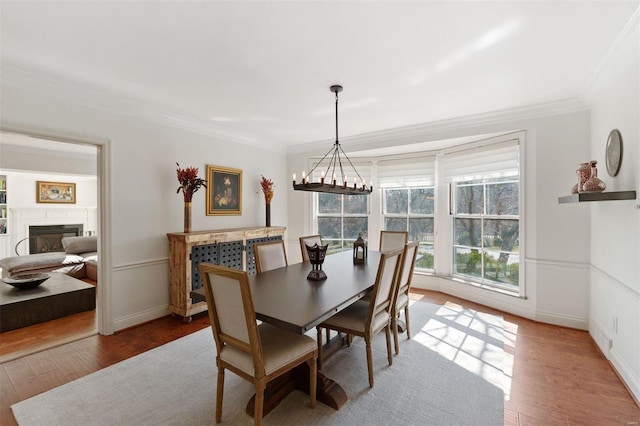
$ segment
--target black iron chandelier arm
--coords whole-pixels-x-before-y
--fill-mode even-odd
[[[320,165],[322,164],[322,163],[329,154],[333,151],[335,156],[335,150],[333,146],[317,163],[313,166],[308,175],[309,177],[312,176],[313,171]]]
[[[355,173],[358,177],[361,183],[364,185],[365,183],[364,179],[361,176],[358,172],[356,168],[351,161],[344,151],[340,145],[340,149],[349,163],[350,167],[354,170]]]
[[[336,138],[334,146],[323,156],[321,160],[314,165],[308,175],[310,178],[318,166],[320,166],[333,150],[333,153],[328,163],[326,175],[321,177],[320,182],[313,182],[303,173],[303,177],[301,183],[296,183],[295,174],[293,176],[293,186],[294,190],[299,190],[315,192],[322,192],[346,195],[369,195],[373,189],[371,185],[367,186],[363,179],[339,143],[338,122],[338,94],[343,88],[339,85],[330,86],[330,89],[335,95],[335,104]],[[341,153],[342,153],[362,184],[359,188],[358,183],[354,181],[353,187],[348,185],[347,178],[344,168]],[[339,168],[340,176],[342,181],[339,185],[336,179],[336,168]],[[330,183],[326,183],[324,179],[330,179]]]

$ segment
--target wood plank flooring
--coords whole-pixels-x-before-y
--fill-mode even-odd
[[[502,315],[505,320],[505,373],[509,379],[505,395],[505,425],[638,425],[640,421],[640,409],[587,332],[538,323],[437,292],[417,291],[411,297],[439,304],[453,303],[468,309]],[[5,362],[0,363],[0,426],[16,425],[10,406],[15,403],[206,327],[210,324],[207,315],[198,314],[189,325],[169,316],[108,336],[95,335]],[[9,333],[2,333],[0,348],[10,354],[9,348],[25,350],[19,342],[12,342],[5,337]],[[36,334],[51,335],[52,331],[44,327]]]

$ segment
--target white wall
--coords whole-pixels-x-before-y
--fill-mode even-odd
[[[106,275],[110,280],[100,285],[105,300],[111,300],[112,310],[104,309],[112,317],[107,319],[103,331],[108,333],[168,314],[169,293],[168,280],[168,247],[166,233],[183,231],[183,197],[177,193],[176,162],[183,166],[194,166],[200,168],[200,176],[204,177],[207,163],[243,169],[243,212],[241,216],[205,216],[205,190],[195,193],[193,201],[193,230],[201,230],[264,225],[264,202],[259,183],[261,174],[274,180],[276,192],[272,204],[272,225],[287,225],[285,170],[286,159],[283,154],[171,127],[139,116],[130,116],[117,109],[97,107],[72,93],[65,93],[69,85],[40,90],[41,86],[24,79],[13,79],[6,72],[3,76],[0,96],[1,124],[4,128],[25,129],[60,137],[107,141],[110,167],[107,184],[110,205],[106,206],[110,223],[106,223],[110,244],[106,258],[111,260],[104,267],[109,269]]]
[[[591,210],[591,249],[590,270],[591,292],[590,315],[590,333],[639,401],[640,399],[640,200],[636,200],[593,203],[579,207]],[[591,107],[591,157],[599,162],[599,177],[607,183],[607,191],[640,190],[640,19],[637,11],[634,18],[616,43],[605,63],[593,80],[588,100]],[[623,156],[619,174],[613,178],[607,174],[605,164],[605,149],[608,136],[611,129],[619,129],[623,140]]]
[[[95,208],[97,205],[97,189],[96,191],[97,179],[95,176],[84,176],[53,174],[18,172],[4,169],[0,169],[0,174],[4,174],[8,176],[8,199],[10,208],[61,208],[76,207],[80,208],[91,207]],[[42,204],[36,203],[36,181],[65,182],[76,183],[76,204],[56,204],[52,203]],[[8,166],[7,162],[2,161],[2,166]]]
[[[77,176],[95,176],[97,171],[97,158],[96,154],[76,153],[38,149],[19,147],[4,142],[13,139],[5,133],[0,133],[0,169],[10,169],[14,171],[34,171],[40,173],[44,173],[59,174]],[[58,145],[55,146],[59,149]]]
[[[8,221],[9,227],[7,235],[0,236],[0,258],[16,255],[14,249],[17,243],[28,235],[27,229],[28,225],[24,218],[17,218],[18,214],[32,217],[32,224],[60,224],[79,223],[84,224],[84,231],[96,231],[97,181],[96,176],[86,176],[21,172],[3,169],[0,173],[7,176]],[[56,204],[50,203],[42,204],[36,203],[36,181],[71,182],[76,183],[76,204]],[[4,155],[0,164],[4,167],[12,168],[12,164]],[[22,243],[19,247],[21,254],[26,254],[28,250],[28,244]],[[54,218],[56,209],[62,218],[58,219]]]

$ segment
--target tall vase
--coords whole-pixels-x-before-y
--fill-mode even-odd
[[[270,203],[266,203],[268,204],[265,204],[266,212],[266,227],[270,227],[271,225],[271,214]]]
[[[576,171],[578,178],[578,183],[572,188],[571,193],[574,194],[581,192],[583,192],[583,188],[584,184],[590,177],[591,171],[591,167],[590,163],[580,163],[579,167]]]
[[[584,183],[583,188],[583,192],[599,192],[603,191],[606,187],[605,182],[601,180],[598,176],[596,164],[598,163],[595,160],[590,162],[591,170],[591,174],[589,179]]]
[[[191,211],[192,203],[190,202],[185,202],[184,205],[184,233],[190,233],[191,231]]]

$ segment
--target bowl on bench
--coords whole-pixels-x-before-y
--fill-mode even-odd
[[[31,273],[29,274],[21,274],[11,275],[7,277],[1,278],[3,282],[19,289],[29,289],[37,287],[45,281],[50,278],[50,274],[46,273]]]

